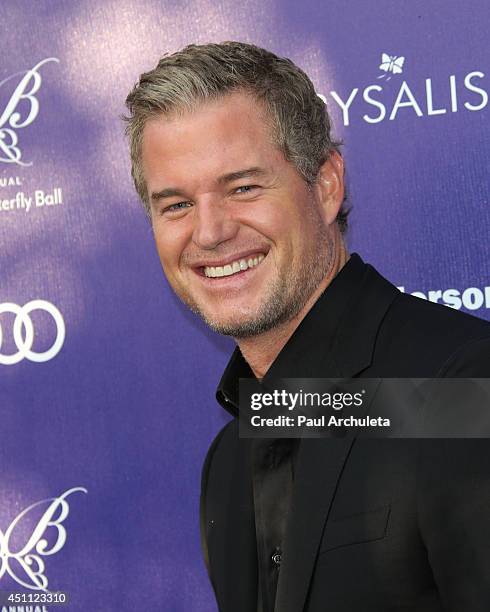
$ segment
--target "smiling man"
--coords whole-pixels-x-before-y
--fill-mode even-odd
[[[217,389],[217,399],[235,417],[238,413],[238,378],[255,376],[264,380],[288,377],[470,377],[489,376],[490,326],[484,321],[402,294],[356,254],[349,256],[342,236],[346,228],[343,160],[331,135],[328,112],[305,73],[291,62],[250,44],[234,42],[189,47],[163,58],[155,69],[143,75],[127,99],[133,179],[150,219],[164,272],[175,293],[216,332],[234,337],[238,345]],[[240,439],[235,418],[215,438],[202,469],[201,528],[203,550],[220,612],[383,611],[483,610],[490,601],[490,517],[489,443],[485,440],[367,440],[349,436],[343,439]]]
[[[321,167],[321,179],[312,188],[271,141],[265,110],[258,112],[257,100],[248,92],[231,92],[173,119],[153,118],[146,123],[141,152],[149,197],[150,212],[156,243],[166,276],[176,293],[217,332],[239,338],[241,349],[257,376],[262,376],[279,350],[278,340],[285,342],[308,310],[346,261],[346,254],[335,219],[343,199],[342,158],[334,151]]]

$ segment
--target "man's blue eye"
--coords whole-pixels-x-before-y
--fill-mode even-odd
[[[249,192],[257,187],[256,185],[245,185],[238,187],[235,191],[238,193],[249,193]],[[244,190],[245,191],[240,191],[240,190]]]
[[[190,202],[180,202],[175,204],[174,204],[164,209],[163,212],[170,211],[170,212],[174,211],[178,211],[186,207],[190,206]]]

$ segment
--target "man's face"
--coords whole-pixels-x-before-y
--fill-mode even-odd
[[[234,93],[200,106],[194,111],[181,116],[159,117],[148,122],[144,130],[142,151],[143,167],[150,200],[152,224],[157,248],[166,277],[177,295],[216,331],[239,338],[258,335],[296,316],[327,273],[333,257],[330,231],[314,195],[295,168],[274,145],[262,109],[252,97],[244,93]]]

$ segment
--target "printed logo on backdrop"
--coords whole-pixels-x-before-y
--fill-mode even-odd
[[[22,160],[23,154],[19,144],[18,131],[30,126],[38,116],[40,105],[37,95],[42,85],[41,67],[52,62],[59,63],[59,58],[50,57],[38,62],[34,67],[24,71],[15,73],[0,81],[0,90],[15,82],[16,86],[0,115],[0,162],[16,164],[22,166],[29,166],[33,162],[26,162]]]
[[[15,352],[8,352],[3,349],[4,342],[6,335],[5,327],[0,319],[0,365],[14,365],[25,359],[38,363],[46,362],[54,358],[60,351],[64,343],[66,332],[65,322],[59,309],[51,303],[45,300],[37,299],[29,302],[22,307],[14,303],[0,303],[0,315],[7,313],[14,315],[13,323],[11,329],[11,334],[15,348]],[[55,330],[49,348],[44,350],[36,350],[33,346],[36,335],[34,323],[30,315],[35,310],[43,311],[48,314],[55,324]]]
[[[78,492],[87,493],[87,489],[79,486],[66,491],[58,497],[53,497],[36,502],[21,511],[8,527],[3,532],[0,525],[0,584],[3,577],[8,575],[17,583],[25,588],[40,591],[47,591],[49,582],[46,572],[46,566],[45,559],[60,552],[65,545],[67,538],[67,531],[63,524],[69,515],[70,509],[68,497]]]
[[[488,93],[484,71],[474,70],[461,77],[454,74],[423,78],[411,76],[403,80],[401,75],[405,73],[410,60],[406,56],[382,52],[378,69],[381,73],[375,78],[380,82],[370,84],[364,87],[354,87],[348,92],[329,91],[329,96],[341,111],[344,126],[348,126],[353,122],[361,120],[369,124],[376,124],[386,120],[394,121],[405,113],[417,118],[456,113],[462,110],[474,112],[483,110],[488,104]],[[318,94],[324,102],[328,103],[326,95]]]
[[[0,154],[0,165],[5,164],[4,168],[19,167],[23,169],[33,166],[35,163],[24,150],[22,143],[22,133],[32,125],[38,118],[41,106],[39,96],[40,91],[43,85],[43,72],[46,65],[59,62],[58,58],[50,57],[40,61],[33,67],[10,75],[0,81]],[[63,203],[63,195],[60,187],[51,186],[47,189],[19,190],[13,192],[13,188],[23,187],[25,177],[18,173],[14,175],[0,175],[0,212],[20,211],[28,213],[32,210],[46,209]]]
[[[385,53],[382,53],[382,60],[379,69],[385,72],[376,78],[381,79],[386,78],[386,82],[390,80],[392,75],[401,74],[403,71],[403,67],[405,60],[405,58],[401,56],[391,56]]]

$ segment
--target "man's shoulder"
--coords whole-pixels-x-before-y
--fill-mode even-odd
[[[429,301],[424,299],[400,292],[394,301],[390,310],[391,317],[407,324],[407,330],[411,327],[421,327],[439,334],[454,333],[464,336],[486,335],[490,336],[490,322],[445,305]]]
[[[221,430],[217,433],[208,450],[203,465],[203,478],[209,470],[210,465],[218,449],[220,453],[233,441],[237,438],[237,431],[238,422],[236,418],[233,418],[224,425]]]
[[[379,329],[373,363],[388,368],[393,376],[437,376],[445,366],[458,356],[462,359],[466,356],[481,359],[486,355],[490,360],[490,323],[484,320],[441,304],[430,302],[417,297],[400,293],[393,301],[385,316]],[[391,371],[390,363],[394,368],[402,366],[406,371]]]
[[[238,464],[246,463],[248,460],[248,448],[251,440],[244,438],[240,438],[238,434],[238,418],[233,418],[225,424],[221,430],[217,433],[208,450],[202,468],[202,479],[201,484],[203,489],[206,489],[208,480],[212,476],[213,480],[217,480],[223,483],[231,478]]]

